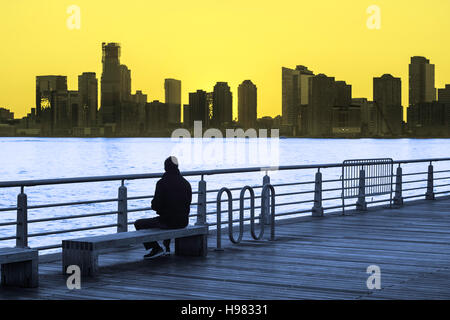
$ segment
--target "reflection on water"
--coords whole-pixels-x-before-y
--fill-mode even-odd
[[[0,138],[0,181],[8,181],[70,177],[149,173],[163,171],[163,160],[174,153],[177,143],[168,138],[119,138],[115,139],[93,138]],[[450,139],[279,139],[275,145],[277,149],[268,151],[276,154],[280,166],[290,165],[329,163],[339,163],[346,159],[376,158],[389,157],[395,160],[408,159],[449,157]],[[103,182],[98,183],[35,187],[25,188],[30,205],[86,200],[116,198],[120,182]],[[242,159],[242,145],[251,147],[253,139],[225,139],[223,145],[223,161],[208,161],[204,163],[180,161],[180,169],[184,171],[244,167],[255,167],[254,163]],[[51,230],[86,227],[92,225],[116,223],[116,215],[30,224],[29,232],[34,233]],[[29,219],[118,210],[117,204],[113,202],[72,207],[29,210]],[[228,175],[205,176],[209,190],[224,187],[242,187],[246,185],[260,185],[264,172]],[[315,170],[297,170],[270,173],[272,183],[307,181],[313,181]],[[128,196],[153,195],[155,180],[127,181]],[[15,206],[19,188],[0,189],[0,208]],[[68,236],[55,235],[56,236],[30,238],[30,246],[53,244]],[[301,198],[289,196],[277,198],[278,203],[312,199],[312,194],[305,194]],[[323,179],[335,179],[340,177],[340,169],[325,169]],[[0,212],[0,222],[15,221],[15,212]],[[147,200],[130,201],[129,208],[148,207],[151,203]],[[311,190],[311,184],[284,188],[283,192]],[[71,234],[73,236],[111,232],[115,229],[104,229]],[[311,208],[311,203],[300,206],[282,206],[279,210],[290,211],[305,208]],[[129,213],[129,221],[154,214],[150,212]],[[405,166],[404,173],[419,168],[419,171],[426,171],[426,164]],[[0,237],[14,234],[14,228],[0,226]],[[195,191],[200,177],[188,177]],[[264,160],[269,165],[273,164],[268,155],[258,163],[264,166]],[[215,201],[217,192],[208,196],[208,201]],[[214,211],[215,203],[209,203],[208,212]],[[2,242],[0,247],[13,244],[13,242]],[[235,191],[232,197],[237,198],[240,191]],[[211,214],[209,221],[216,218]],[[256,205],[260,205],[257,198]],[[234,204],[236,209],[239,203]]]

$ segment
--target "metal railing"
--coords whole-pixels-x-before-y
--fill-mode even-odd
[[[368,206],[380,205],[390,203],[392,195],[394,207],[402,206],[404,202],[422,198],[429,200],[433,200],[441,196],[450,195],[450,174],[449,157],[429,159],[399,160],[392,163],[397,166],[396,173],[386,177],[396,180],[386,184],[393,188],[386,199],[376,195],[370,202],[365,199],[370,193],[359,193],[358,201],[364,201],[367,206],[357,206],[357,202],[349,204],[340,203],[343,193],[343,179],[348,179],[341,175],[343,163],[269,167],[240,168],[181,172],[184,177],[198,178],[198,189],[192,193],[197,196],[197,201],[192,203],[192,212],[190,217],[196,220],[196,224],[205,224],[216,230],[218,251],[222,249],[222,230],[227,228],[230,241],[237,243],[243,239],[244,225],[249,224],[252,238],[259,239],[263,237],[265,225],[270,225],[270,238],[274,239],[276,222],[284,218],[308,215],[320,217],[327,213],[334,213],[350,207],[359,210],[366,210]],[[28,247],[30,238],[41,238],[58,235],[65,239],[79,237],[82,232],[115,228],[116,232],[126,232],[134,222],[129,215],[151,210],[149,206],[130,208],[129,205],[132,201],[153,199],[153,195],[128,196],[127,181],[162,178],[163,173],[141,174],[37,180],[0,182],[0,191],[7,188],[20,188],[17,202],[10,207],[0,208],[0,246],[11,246],[10,242],[15,240],[16,247]],[[118,196],[111,198],[30,205],[26,190],[42,186],[51,186],[96,183],[105,181],[120,182]],[[228,177],[240,174],[248,175],[259,172],[265,173],[261,184],[248,185],[208,190],[206,177],[224,175]],[[69,208],[81,206],[96,206],[100,204],[113,205],[110,210],[95,212],[28,219],[29,210],[40,210],[52,208]],[[28,229],[30,225],[41,223],[57,223],[61,221],[77,221],[88,218],[96,218],[96,224],[84,225],[79,227],[50,230],[46,228],[30,233]],[[44,244],[34,247],[42,251],[61,247],[60,243],[50,244],[43,239]],[[259,220],[260,233],[256,235],[255,212],[260,211]],[[276,180],[275,172],[289,172],[289,176]],[[14,219],[4,220],[3,215],[7,212],[16,212]],[[15,228],[15,232],[6,235],[1,228]],[[322,175],[324,170],[330,170],[329,179],[323,180]],[[239,224],[239,236],[235,239],[233,228]],[[100,219],[116,215],[114,223]],[[403,173],[403,167],[414,166],[411,172]],[[438,163],[446,166],[436,171],[433,165]],[[239,208],[233,208],[233,203],[239,201]],[[301,174],[301,178],[296,178],[292,171]],[[227,193],[228,199],[222,199],[223,193]],[[222,214],[228,214],[228,219],[222,219]],[[222,186],[227,183],[226,179],[221,179]],[[354,181],[361,177],[347,178]],[[256,206],[256,199],[260,200],[260,205]],[[426,169],[422,164],[429,164]],[[223,205],[227,205],[226,209],[222,210]]]

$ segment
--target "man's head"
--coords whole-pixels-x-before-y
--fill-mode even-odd
[[[178,161],[176,157],[172,156],[171,156],[167,158],[164,163],[164,168],[166,172],[178,172]]]

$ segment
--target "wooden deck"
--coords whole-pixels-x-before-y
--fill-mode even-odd
[[[143,248],[139,247],[100,256],[100,275],[93,279],[82,279],[81,290],[67,290],[66,277],[61,274],[61,262],[40,264],[40,287],[36,289],[22,289],[0,288],[0,299],[450,299],[450,199],[436,201],[426,201],[406,206],[401,209],[387,209],[355,214],[350,216],[329,216],[321,218],[311,218],[298,223],[278,225],[276,229],[276,242],[250,240],[249,232],[245,233],[243,243],[233,246],[224,235],[223,242],[225,250],[221,252],[214,251],[215,237],[210,237],[208,257],[204,258],[191,258],[170,256],[148,261],[142,260]],[[378,265],[381,269],[381,290],[369,290],[366,285],[368,275],[365,271],[369,265]]]

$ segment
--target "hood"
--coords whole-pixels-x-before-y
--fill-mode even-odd
[[[169,174],[178,174],[180,173],[178,167],[178,161],[176,157],[172,156],[170,157],[169,157],[165,160],[164,165],[165,172]]]

